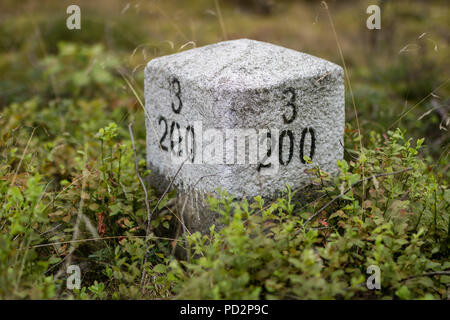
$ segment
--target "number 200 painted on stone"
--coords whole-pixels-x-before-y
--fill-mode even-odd
[[[287,166],[293,158],[294,148],[294,134],[291,129],[281,131],[279,138],[279,164]],[[174,150],[175,144],[172,138],[175,128],[180,132],[180,124],[173,120],[170,126],[170,133],[168,122],[166,118],[161,115],[158,119],[158,126],[164,124],[164,132],[159,142],[161,150],[168,152]],[[305,145],[306,135],[309,133],[311,141],[309,153],[309,158],[312,160],[314,156],[316,140],[314,128],[307,127],[302,130],[300,139],[299,158],[302,163],[307,163],[304,159],[305,152]],[[171,91],[175,98],[171,105],[172,111],[176,114],[180,114],[183,106],[183,103],[181,99],[181,86],[179,80],[174,78],[169,82]],[[290,124],[295,120],[297,113],[297,107],[295,103],[296,97],[295,90],[292,88],[288,88],[283,92],[285,96],[290,95],[289,102],[285,105],[293,110],[290,118],[283,114],[283,120],[284,124]],[[190,160],[193,164],[195,157],[195,136],[194,127],[189,124],[186,128],[186,150],[188,150],[188,134],[191,140]],[[286,138],[289,140],[289,152],[286,160],[283,158],[283,145]],[[257,170],[259,171],[263,168],[268,168],[272,165],[259,163]],[[272,149],[270,146],[267,151],[267,157],[271,157]],[[165,143],[165,141],[169,132],[169,148]],[[181,144],[182,138],[180,134],[178,134],[178,143]],[[271,141],[271,133],[267,132],[267,139]],[[181,156],[181,149],[178,155]]]

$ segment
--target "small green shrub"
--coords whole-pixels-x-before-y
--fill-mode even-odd
[[[194,299],[269,299],[412,298],[446,298],[450,275],[423,276],[424,274],[449,270],[449,191],[446,184],[439,184],[427,165],[416,156],[423,140],[418,141],[414,148],[399,129],[385,138],[373,133],[371,137],[373,144],[379,146],[359,154],[359,161],[339,161],[340,175],[334,178],[317,169],[311,173],[319,176],[316,183],[325,180],[331,183],[321,191],[325,197],[307,205],[306,209],[297,209],[291,202],[292,195],[290,189],[285,197],[267,205],[259,196],[250,205],[247,201],[235,202],[227,193],[222,193],[220,199],[210,198],[211,207],[221,215],[226,226],[218,232],[213,226],[209,235],[194,234],[188,237],[192,250],[191,261],[173,261],[169,264],[171,276],[178,285],[176,289],[179,298]],[[372,264],[381,269],[381,290],[370,291],[366,287],[367,269]],[[339,195],[343,195],[310,223],[307,219],[326,203]],[[357,182],[366,177],[365,184]],[[381,172],[389,175],[376,177]],[[343,193],[349,187],[349,193]]]

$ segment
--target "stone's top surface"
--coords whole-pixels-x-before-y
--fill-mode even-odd
[[[219,90],[245,90],[271,88],[278,86],[282,83],[300,78],[319,78],[328,74],[342,73],[342,68],[334,63],[303,53],[268,43],[246,39],[226,41],[193,49],[178,53],[153,59],[147,64],[147,69],[163,69],[188,81],[192,81],[197,87]]]

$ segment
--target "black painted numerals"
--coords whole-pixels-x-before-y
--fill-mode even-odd
[[[173,121],[170,128],[170,145],[171,151],[174,151],[175,149],[175,142],[173,139],[174,134],[174,130],[176,127],[178,134],[178,145],[181,146],[182,138],[180,130],[180,126],[177,122]],[[178,150],[176,153],[177,156],[181,156],[182,154],[182,150]]]
[[[169,121],[161,115],[158,120],[159,127],[163,127],[163,133],[159,142],[161,150],[168,152],[172,152],[177,156],[183,156],[182,150],[183,135],[184,133],[184,149],[190,161],[194,164],[196,150],[195,145],[195,136],[194,127],[189,125],[183,130],[178,122],[174,121]],[[298,138],[295,137],[295,133],[290,129],[285,129],[280,132],[278,143],[278,161],[280,165],[286,166],[292,161],[294,153],[295,142]],[[304,158],[308,153],[311,161],[314,157],[316,146],[316,137],[314,129],[310,127],[306,127],[301,131],[299,150],[299,159],[304,165],[306,162]],[[298,106],[296,104],[297,96],[294,88],[289,88],[283,91],[284,96],[287,101],[284,105],[287,111],[282,115],[283,124],[291,124],[296,119]],[[172,78],[169,82],[170,86],[170,90],[173,95],[171,105],[171,109],[176,114],[180,114],[183,104],[181,97],[181,86],[178,79]],[[270,140],[270,146],[267,150],[267,154],[257,167],[257,171],[261,171],[262,168],[270,168],[272,163],[263,164],[263,162],[269,159],[272,154],[272,132],[267,132],[266,142]],[[309,150],[305,150],[305,142],[309,134]],[[287,150],[284,148],[288,146]]]
[[[265,164],[262,163],[264,162],[271,157],[272,151],[272,136],[271,132],[267,132],[266,137],[264,142],[260,142],[262,143],[266,142],[265,143],[269,142],[267,150],[266,155],[263,160],[258,164],[257,171],[260,172],[262,168],[269,168],[271,167],[271,163]]]
[[[183,133],[185,133],[184,138],[184,146],[189,160],[193,163],[195,159],[195,134],[193,126],[189,125],[183,130],[178,122],[168,120],[161,115],[158,120],[159,127],[163,127],[163,133],[159,142],[161,150],[168,152],[171,152],[178,157],[183,156],[183,150],[182,146],[183,138]],[[183,105],[181,98],[181,86],[179,80],[173,77],[169,82],[169,88],[173,96],[173,101],[171,103],[171,108],[174,113],[178,114],[181,112]]]
[[[172,102],[171,105],[172,109],[174,113],[178,114],[180,113],[183,106],[182,101],[180,96],[181,94],[181,88],[179,80],[175,78],[173,78],[170,83],[171,85],[171,90],[175,96],[176,100],[177,100],[176,103]],[[176,104],[177,106],[174,105]]]
[[[194,127],[192,126],[188,126],[186,129],[185,148],[186,152],[190,155],[190,160],[193,164],[194,163],[195,157],[195,136]]]
[[[279,137],[279,163],[282,165],[288,165],[292,159],[294,150],[294,140],[295,140],[293,132],[290,130],[283,130]],[[300,139],[299,156],[300,161],[304,164],[307,162],[304,160],[305,150],[305,144],[306,136],[309,132],[310,138],[310,143],[309,158],[313,159],[315,151],[315,132],[313,128],[308,127],[303,129]],[[284,140],[288,138],[289,144],[289,151],[287,155],[287,159],[285,159],[284,150]]]
[[[287,166],[292,161],[295,147],[295,141],[298,141],[293,130],[285,129],[280,132],[278,139],[278,161],[280,165]],[[304,158],[307,154],[312,161],[314,156],[316,147],[316,134],[314,129],[310,127],[307,127],[302,130],[299,141],[299,150],[298,152],[300,163],[307,164]],[[285,113],[283,113],[282,118],[284,124],[292,124],[297,117],[299,105],[296,104],[297,96],[295,89],[291,87],[283,91],[285,101],[284,104]],[[258,164],[257,171],[259,172],[263,168],[270,168],[273,163],[262,164],[272,155],[272,149],[270,148],[267,152],[267,156]],[[267,138],[271,141],[271,132],[267,133]],[[306,142],[309,135],[310,144],[306,144]]]
[[[289,97],[289,101],[286,106],[286,107],[291,108],[292,112],[291,116],[289,117],[286,116],[286,114],[283,114],[283,120],[285,124],[289,124],[293,122],[295,120],[297,113],[297,108],[295,104],[296,97],[295,90],[292,88],[288,88],[283,92],[285,96],[285,97]]]
[[[174,152],[174,156],[175,155],[179,157],[183,156],[182,141],[183,143],[183,134],[184,132],[184,149],[189,157],[189,160],[193,163],[195,159],[195,134],[194,127],[189,125],[183,131],[179,123],[174,121],[170,122],[170,130],[169,128],[168,121],[162,116],[160,116],[159,121],[159,126],[164,126],[163,133],[160,140],[160,146],[161,150]],[[167,146],[166,141],[168,137],[168,144],[170,147]]]
[[[313,128],[309,127],[310,128],[304,128],[301,135],[300,144],[300,161],[305,164],[306,162],[304,159],[304,154],[305,138],[307,133],[311,134],[310,135],[311,143],[310,148],[309,159],[313,159],[314,154],[315,150],[315,132]]]
[[[164,141],[167,135],[167,128],[168,130],[167,120],[162,116],[160,116],[159,119],[158,123],[161,127],[161,122],[165,123],[164,124],[164,132],[161,138],[159,144],[160,142],[160,148],[165,151],[168,151],[168,147],[164,145]]]
[[[280,135],[279,140],[279,163],[282,165],[288,165],[290,162],[293,156],[294,144],[294,136],[292,131],[290,130],[283,130]],[[284,140],[286,136],[288,137],[289,141],[289,151],[287,159],[284,159],[284,155],[283,150]]]

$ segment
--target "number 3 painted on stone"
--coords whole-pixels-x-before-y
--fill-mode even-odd
[[[177,114],[179,114],[181,110],[183,105],[180,97],[181,91],[181,89],[180,84],[178,79],[174,78],[171,82],[171,86],[175,93],[176,98],[177,96],[178,102],[178,106],[179,107],[175,108],[175,105],[172,101],[171,107],[172,105],[172,110]],[[176,91],[175,89],[176,86]]]
[[[291,96],[289,102],[286,106],[290,106],[292,109],[292,115],[290,119],[287,118],[285,114],[283,114],[283,119],[285,124],[287,124],[291,123],[295,120],[297,112],[295,104],[296,96],[295,92],[293,88],[288,88],[282,93],[286,95],[290,92]]]

